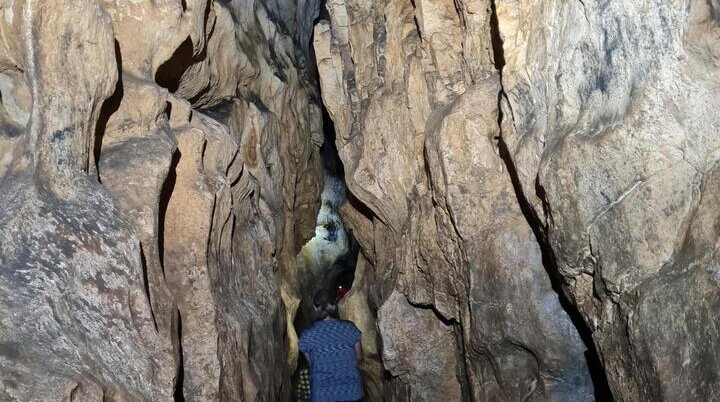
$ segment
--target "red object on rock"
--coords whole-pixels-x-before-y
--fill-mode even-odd
[[[345,296],[345,295],[348,291],[348,289],[346,289],[342,286],[338,286],[336,295],[338,300]]]

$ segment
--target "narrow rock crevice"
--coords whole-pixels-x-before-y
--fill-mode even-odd
[[[119,43],[116,39],[114,42],[118,76],[114,92],[110,97],[103,102],[95,129],[94,136],[94,140],[92,152],[93,153],[95,166],[88,166],[87,171],[90,172],[92,168],[96,170],[98,181],[101,181],[99,170],[99,164],[103,139],[106,131],[108,122],[110,118],[120,107],[124,95],[123,80],[122,57]]]
[[[498,142],[499,155],[503,161],[511,181],[521,211],[533,232],[541,251],[543,266],[549,277],[552,288],[557,294],[561,306],[568,316],[577,330],[586,348],[585,357],[594,387],[595,396],[597,401],[613,401],[613,399],[603,365],[592,338],[592,332],[577,309],[570,301],[564,287],[564,280],[558,269],[554,252],[548,240],[547,229],[526,197],[510,151],[503,137],[503,128],[504,117],[502,101],[510,105],[502,80],[503,69],[505,65],[505,59],[502,36],[500,32],[495,1],[491,2],[491,36],[495,67],[498,71],[500,82],[500,90],[498,94],[498,127],[499,131]],[[536,190],[539,196],[544,195],[544,190],[536,179]],[[545,198],[541,197],[544,211],[549,212],[550,208]],[[548,219],[552,220],[552,215],[548,214]]]
[[[161,270],[165,277],[164,252],[164,246],[166,215],[170,199],[173,193],[177,177],[176,171],[181,155],[179,150],[176,150],[173,155],[170,167],[167,176],[160,193],[158,215],[158,250]]]
[[[320,149],[320,154],[325,183],[321,198],[321,206],[317,216],[315,236],[303,246],[298,256],[301,292],[305,300],[301,302],[296,321],[296,329],[299,333],[306,326],[310,324],[308,307],[315,291],[324,288],[335,291],[341,285],[346,292],[352,286],[355,266],[359,249],[357,242],[346,228],[340,216],[340,205],[346,201],[346,196],[350,193],[346,188],[344,177],[344,167],[336,148],[334,124],[323,106],[323,128],[324,142]]]
[[[178,364],[176,374],[176,378],[174,392],[173,396],[175,402],[185,402],[184,391],[184,356],[182,342],[182,317],[180,311],[181,310],[177,310],[177,336]]]
[[[493,62],[500,75],[501,80],[502,78],[502,71],[506,63],[503,46],[503,42],[500,30],[495,0],[490,0],[490,23],[491,45],[493,57]]]
[[[155,331],[157,332],[158,328],[154,310],[152,307],[153,306],[151,296],[148,274],[147,262],[144,249],[141,243],[140,245],[140,253],[142,270],[143,278],[144,291],[147,298],[148,303],[151,307],[150,311]]]

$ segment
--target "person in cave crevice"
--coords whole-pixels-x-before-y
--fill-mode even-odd
[[[316,402],[360,401],[364,395],[362,379],[358,365],[362,359],[361,332],[352,321],[339,319],[336,297],[333,291],[326,289],[320,289],[313,298],[313,318],[315,323],[304,331],[299,340],[299,348],[309,363],[310,367],[310,401]]]

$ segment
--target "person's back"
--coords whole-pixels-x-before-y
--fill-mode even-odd
[[[361,334],[353,322],[334,318],[332,314],[326,314],[303,333],[299,342],[299,348],[308,357],[310,368],[311,402],[318,402],[355,401],[363,397],[362,379],[357,366],[357,355],[359,351]],[[333,297],[330,306],[335,309]]]

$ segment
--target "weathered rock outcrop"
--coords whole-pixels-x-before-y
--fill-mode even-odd
[[[312,1],[297,8],[283,2],[187,0],[116,2],[16,0],[0,3],[2,122],[0,137],[0,399],[22,401],[83,400],[220,400],[275,401],[288,396],[285,334],[296,292],[294,255],[312,233],[322,179],[319,161],[322,119],[313,83],[305,70],[309,38],[296,41],[298,29],[308,30],[318,6]]]
[[[317,24],[314,41],[324,103],[337,128],[337,144],[351,195],[343,209],[345,221],[357,237],[369,263],[362,292],[378,315],[384,367],[392,375],[383,392],[389,400],[438,400],[437,387],[450,400],[590,400],[603,397],[603,375],[595,376],[595,391],[584,355],[598,352],[616,400],[703,400],[719,391],[720,333],[717,326],[718,210],[709,206],[716,202],[719,151],[718,120],[718,9],[716,2],[545,2],[465,0],[380,1],[328,0],[329,20]],[[419,328],[436,342],[418,341]]]

